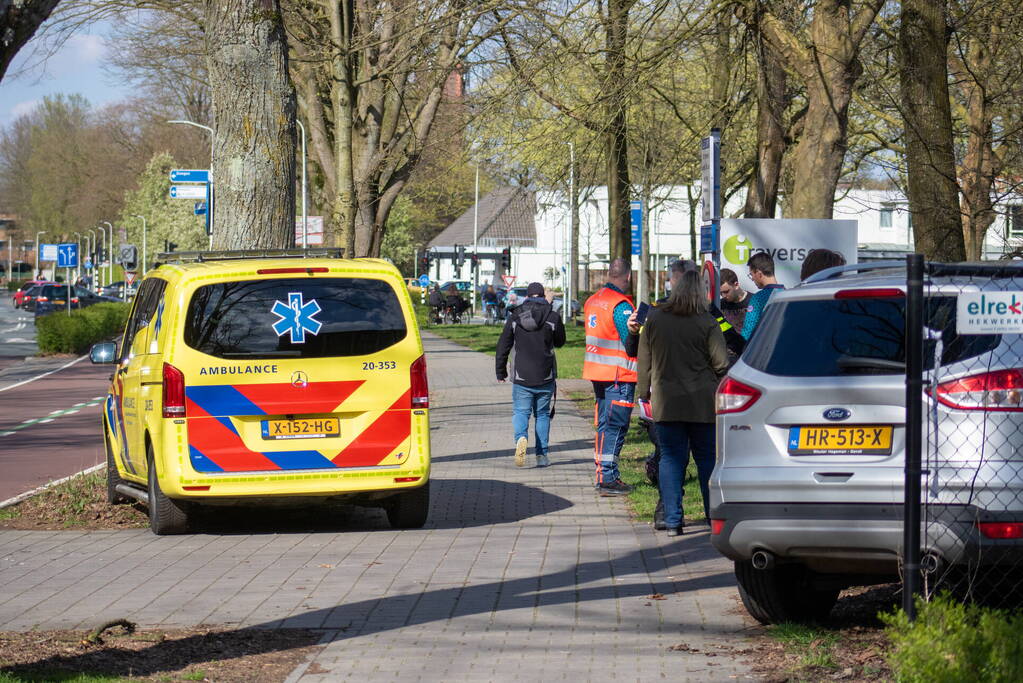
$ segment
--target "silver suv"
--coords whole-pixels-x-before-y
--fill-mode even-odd
[[[716,396],[718,460],[710,482],[713,545],[733,562],[741,598],[750,615],[764,623],[826,617],[844,587],[897,580],[902,549],[903,456],[905,444],[905,268],[858,272],[839,268],[820,274],[818,280],[775,294],[752,341],[720,385]],[[947,573],[975,562],[1023,567],[1023,384],[1023,342],[1020,335],[956,335],[957,296],[964,291],[1023,290],[1023,269],[1016,269],[1016,284],[1006,275],[965,280],[951,276],[933,276],[925,285],[928,337],[924,350],[926,378],[922,543],[926,568]]]

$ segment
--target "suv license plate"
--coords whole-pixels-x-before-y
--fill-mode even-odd
[[[861,425],[849,426],[795,426],[789,428],[788,449],[789,453],[795,455],[828,455],[833,454],[876,455],[891,454],[893,426]]]
[[[293,419],[265,420],[261,422],[262,438],[270,440],[285,439],[295,439],[335,437],[340,435],[339,422],[338,418],[311,418],[307,419]]]

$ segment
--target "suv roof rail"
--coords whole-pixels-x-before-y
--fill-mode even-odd
[[[843,265],[825,269],[814,274],[802,282],[807,284],[824,281],[847,272],[863,272],[880,269],[899,268],[905,268],[906,263],[902,260],[886,260],[880,261]]]
[[[202,251],[160,252],[156,260],[156,265],[176,263],[199,263],[213,261],[277,258],[344,258],[344,248],[295,248],[287,249],[220,250]]]

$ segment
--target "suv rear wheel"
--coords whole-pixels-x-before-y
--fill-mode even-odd
[[[389,504],[385,507],[389,522],[394,529],[413,529],[422,528],[427,520],[429,509],[429,491],[430,483],[428,480],[423,486],[394,496],[388,502]]]
[[[839,591],[835,589],[816,589],[810,584],[810,572],[799,565],[782,565],[766,569],[755,569],[749,561],[736,561],[734,565],[740,596],[744,606],[750,615],[764,625],[790,621],[800,622],[821,620],[827,617],[837,600]]]
[[[157,535],[166,535],[181,534],[187,532],[189,524],[189,513],[187,503],[169,498],[164,494],[160,488],[155,466],[154,458],[151,444],[147,444],[149,513],[150,525],[152,532]]]

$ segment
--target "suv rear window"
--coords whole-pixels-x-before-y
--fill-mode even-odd
[[[858,298],[852,299],[775,302],[770,305],[752,340],[742,356],[744,362],[756,369],[773,375],[806,377],[857,374],[903,374],[905,359],[904,324],[905,298]],[[1000,343],[1001,335],[969,335],[960,337],[956,333],[956,297],[929,297],[925,314],[931,328],[942,331],[943,350],[940,364],[945,365],[977,356],[993,349]],[[928,340],[925,344],[924,362],[926,369],[933,366],[935,342]]]
[[[187,311],[184,334],[185,344],[200,352],[220,358],[310,358],[365,355],[380,351],[404,339],[407,333],[403,310],[393,289],[386,281],[362,278],[295,278],[221,283],[200,287],[193,295]]]

